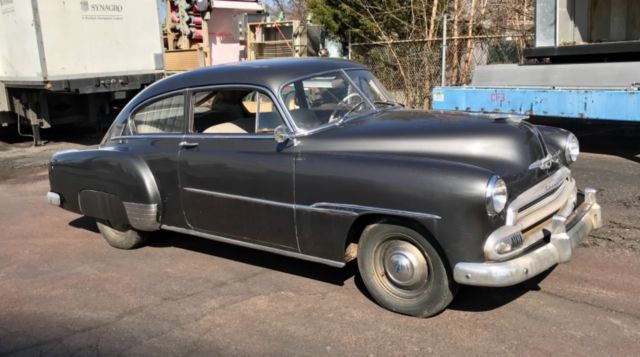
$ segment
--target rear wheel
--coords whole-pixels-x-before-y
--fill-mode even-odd
[[[111,226],[105,221],[98,220],[96,222],[99,230],[107,243],[113,247],[121,249],[133,249],[142,246],[145,242],[149,232],[140,232],[128,227],[118,227],[116,228]]]
[[[377,303],[389,310],[408,315],[426,317],[434,315],[444,310],[453,299],[457,287],[451,278],[444,263],[434,246],[421,234],[414,230],[404,226],[389,224],[373,224],[365,229],[358,244],[358,266],[362,279],[370,294]]]

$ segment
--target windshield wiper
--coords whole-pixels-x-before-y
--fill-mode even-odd
[[[404,107],[404,105],[398,102],[390,101],[374,101],[373,104],[376,105],[381,104],[379,105],[395,106],[399,106]]]
[[[362,106],[367,101],[360,101],[341,116],[337,123],[342,124],[350,114]],[[404,107],[404,105],[400,103],[391,101],[374,101],[373,104],[376,105],[386,105],[392,107],[399,106]]]

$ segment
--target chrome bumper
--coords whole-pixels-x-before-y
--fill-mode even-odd
[[[556,264],[568,262],[571,258],[573,249],[593,230],[602,226],[601,208],[596,199],[596,189],[585,189],[585,201],[581,204],[568,216],[555,215],[552,219],[550,242],[541,247],[513,259],[501,262],[468,263],[464,262],[457,263],[454,268],[454,280],[460,284],[493,287],[501,287],[514,285],[529,279],[547,270]]]

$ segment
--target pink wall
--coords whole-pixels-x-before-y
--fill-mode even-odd
[[[211,55],[211,61],[212,65],[227,63],[237,62],[245,57],[244,51],[246,47],[233,39],[233,25],[232,17],[237,14],[253,11],[233,9],[215,8],[212,11],[210,20],[208,21],[209,31],[209,36]]]

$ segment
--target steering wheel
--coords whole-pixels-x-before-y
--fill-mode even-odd
[[[361,102],[363,101],[363,99],[359,93],[355,92],[344,97],[336,106],[336,107],[331,114],[329,118],[329,122],[333,122],[337,120],[341,117],[338,113],[344,110],[351,100],[356,97],[360,99],[358,103],[354,103],[357,105]],[[354,105],[351,105],[353,109]]]

